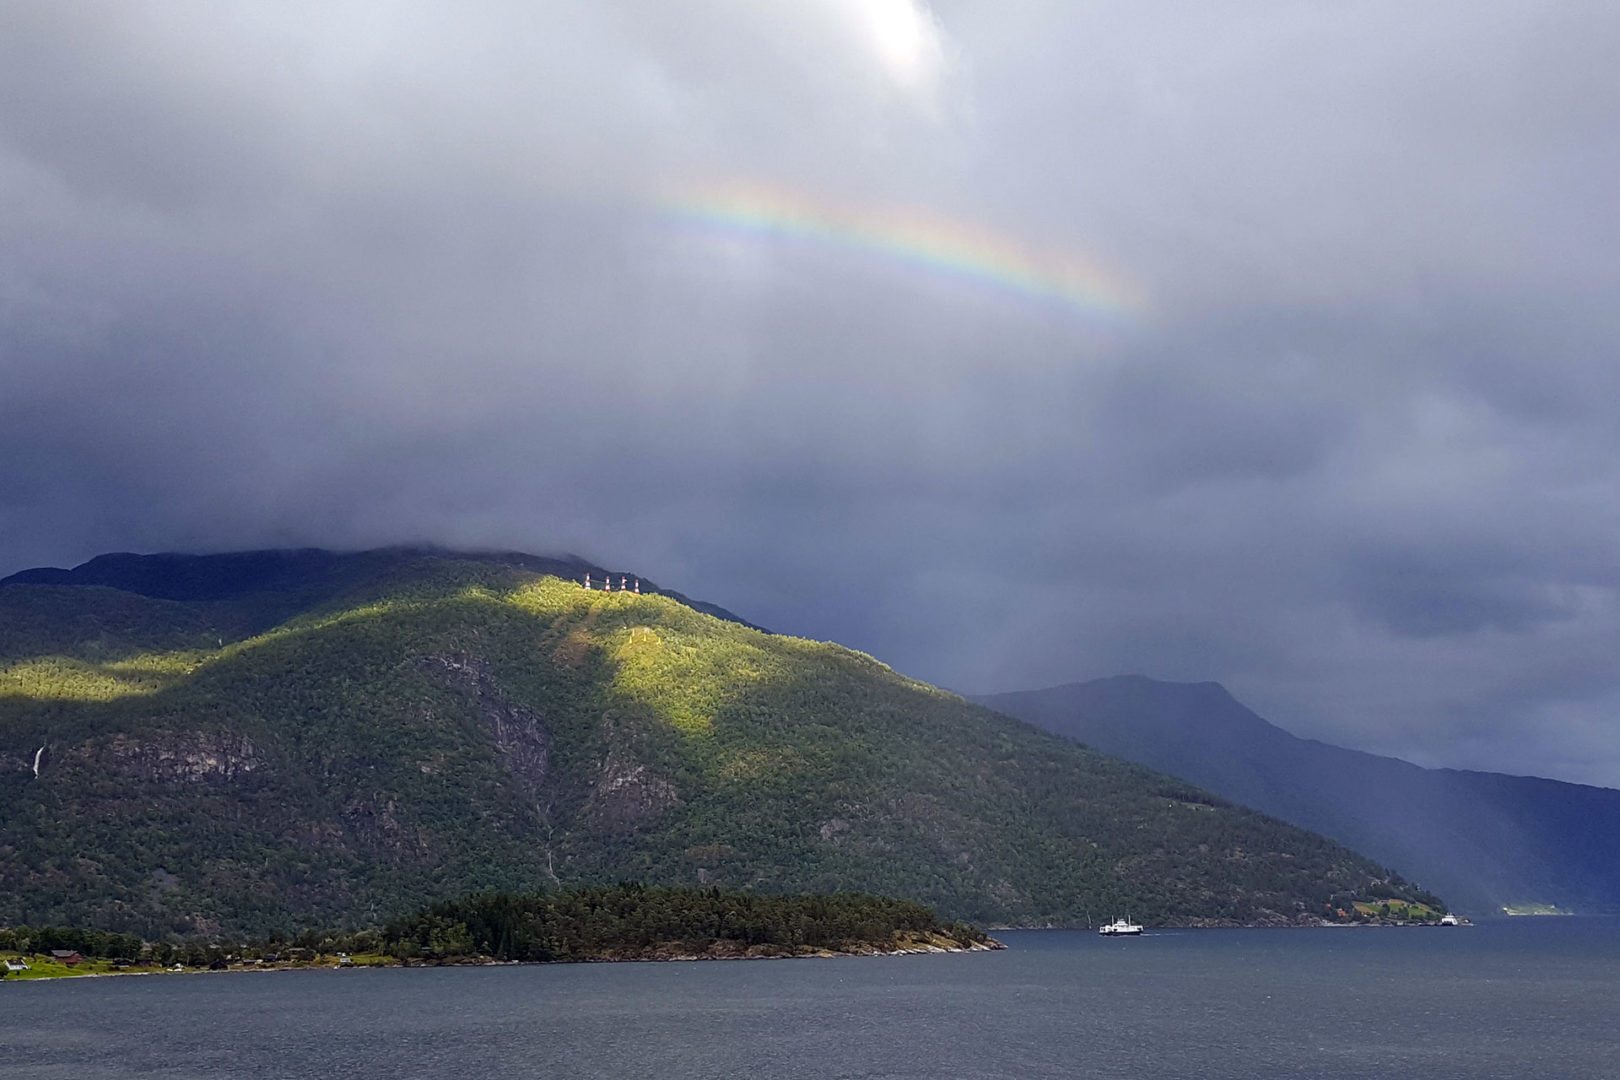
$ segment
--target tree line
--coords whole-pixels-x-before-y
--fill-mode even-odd
[[[488,893],[438,904],[418,915],[393,921],[383,929],[384,950],[402,959],[484,958],[508,961],[561,961],[611,958],[622,955],[650,955],[665,947],[689,951],[712,950],[717,944],[733,946],[736,950],[785,952],[865,946],[892,947],[900,934],[940,934],[964,946],[986,940],[982,932],[959,923],[942,922],[931,908],[915,902],[859,893],[812,895],[766,895],[709,888],[653,887],[630,883],[532,894]]]
[[[36,955],[70,949],[84,956],[149,964],[222,968],[235,964],[305,962],[340,952],[388,956],[406,963],[487,960],[532,962],[619,959],[679,954],[740,955],[786,955],[814,950],[889,949],[915,936],[932,935],[964,947],[987,940],[982,930],[942,919],[920,903],[867,894],[765,895],[714,888],[672,888],[623,884],[524,894],[489,892],[438,904],[380,927],[345,933],[302,932],[290,938],[274,937],[237,943],[201,939],[149,942],[135,935],[76,928],[18,926],[0,929],[0,950]]]
[[[16,926],[0,928],[0,951],[45,954],[59,950],[76,952],[85,957],[113,959],[138,959],[148,946],[139,935],[115,933],[91,929],[50,926],[36,927]]]

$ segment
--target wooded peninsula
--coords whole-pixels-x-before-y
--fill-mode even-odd
[[[253,970],[306,967],[348,967],[789,957],[971,951],[1002,947],[975,927],[942,920],[924,904],[867,894],[765,895],[712,888],[691,889],[622,884],[531,894],[486,893],[446,902],[375,928],[344,934],[301,933],[293,938],[231,943],[215,940],[148,942],[134,935],[58,927],[0,929],[0,976],[17,979],[160,971]]]

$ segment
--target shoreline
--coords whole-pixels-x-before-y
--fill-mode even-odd
[[[335,962],[256,964],[237,964],[219,968],[200,967],[177,970],[158,968],[52,974],[0,979],[0,985],[58,982],[65,980],[153,976],[261,974],[307,971],[353,972],[372,970],[550,966],[580,964],[653,963],[827,959],[851,957],[883,957],[1002,951],[1008,946],[990,937],[981,943],[944,945],[931,942],[909,944],[888,949],[868,945],[836,950],[820,949],[783,953],[732,954],[722,953],[679,953],[663,955],[609,956],[561,960],[537,960],[460,959],[369,962],[345,966]]]
[[[1313,923],[1228,923],[1222,922],[1165,924],[1145,927],[1146,932],[1198,930],[1275,930],[1447,928],[1436,922],[1406,921],[1374,921],[1352,922],[1322,921]],[[986,933],[1033,931],[1089,932],[1095,934],[1098,928],[1085,926],[1063,926],[1046,924],[1032,925],[987,926]],[[1474,925],[1470,922],[1462,925]]]

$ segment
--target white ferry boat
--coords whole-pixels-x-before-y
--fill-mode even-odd
[[[1117,918],[1113,923],[1100,926],[1098,933],[1104,936],[1134,936],[1141,935],[1143,931],[1143,926],[1132,923],[1126,919]]]

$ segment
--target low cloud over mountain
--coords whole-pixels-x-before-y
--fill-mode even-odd
[[[1598,2],[1318,6],[834,1],[785,6],[703,0],[690,4],[11,4],[0,18],[0,573],[116,551],[403,543],[560,550],[630,565],[774,628],[841,640],[919,676],[969,691],[1037,685],[1126,671],[1221,682],[1293,731],[1416,760],[1620,785],[1620,405],[1616,285],[1620,13]]]

